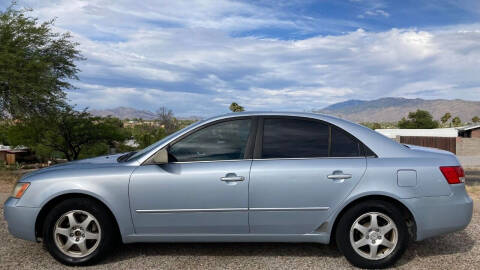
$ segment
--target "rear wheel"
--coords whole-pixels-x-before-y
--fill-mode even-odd
[[[340,220],[337,227],[336,234],[337,244],[340,249],[348,260],[355,266],[363,268],[384,268],[393,265],[401,256],[404,252],[409,242],[409,237],[407,225],[400,210],[393,204],[383,201],[376,201],[372,200],[363,202],[347,210]]]
[[[115,234],[114,225],[106,210],[102,205],[95,201],[90,199],[80,199],[76,198],[63,201],[53,208],[46,217],[44,225],[44,243],[46,248],[54,258],[63,263],[69,265],[85,265],[94,263],[103,257],[111,248],[113,244]]]

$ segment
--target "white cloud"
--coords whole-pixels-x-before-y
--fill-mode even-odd
[[[239,30],[253,30],[259,27],[304,27],[295,20],[283,20],[282,16],[267,9],[232,1],[162,2],[139,2],[132,5],[130,1],[61,1],[54,4],[42,2],[36,8],[36,14],[45,19],[58,16],[57,27],[61,30],[70,30],[81,44],[80,48],[88,60],[81,64],[81,82],[76,83],[79,89],[68,92],[72,103],[93,108],[106,108],[126,106],[153,110],[161,106],[168,106],[181,115],[208,115],[226,111],[229,103],[236,101],[250,110],[305,110],[318,109],[331,103],[353,98],[368,99],[389,96],[480,99],[480,78],[477,73],[480,62],[480,25],[472,24],[431,30],[397,29],[381,32],[368,32],[361,29],[336,36],[315,36],[301,40],[284,40],[253,37],[239,37],[231,34]],[[371,11],[377,16],[389,17],[384,10],[378,8]]]
[[[205,0],[171,1],[167,0],[159,1],[149,0],[141,1],[119,0],[79,0],[73,1],[69,0],[41,1],[28,0],[22,1],[26,6],[35,6],[34,13],[45,18],[57,18],[58,23],[68,29],[85,30],[102,33],[121,34],[128,32],[134,32],[138,29],[169,27],[203,28],[233,31],[255,29],[259,27],[276,27],[297,28],[302,27],[294,22],[280,18],[278,13],[270,9],[232,0]]]
[[[194,33],[190,30],[154,31],[115,45],[96,43],[95,50],[85,50],[89,59],[85,64],[84,75],[92,76],[100,82],[106,77],[133,80],[133,85],[138,84],[136,93],[108,91],[99,91],[94,95],[110,97],[117,95],[125,97],[116,105],[130,105],[143,104],[152,109],[160,105],[154,100],[168,100],[167,105],[187,115],[201,110],[198,105],[204,106],[203,111],[208,114],[218,113],[228,103],[234,101],[248,105],[249,109],[278,110],[307,110],[319,108],[333,102],[351,98],[369,99],[385,96],[414,96],[434,98],[480,98],[479,86],[480,82],[477,71],[480,61],[480,33],[476,31],[450,31],[429,32],[412,29],[403,30],[394,29],[386,32],[371,33],[360,30],[340,36],[320,36],[298,41],[287,41],[270,39],[236,38],[215,31],[211,32]],[[112,103],[107,104],[92,102],[92,106],[113,107]],[[154,87],[144,84],[144,80],[153,80]],[[172,88],[165,82],[172,82],[177,86]],[[149,94],[141,94],[143,90]]]
[[[363,13],[358,15],[357,18],[363,19],[369,17],[374,17],[378,16],[387,18],[390,17],[390,13],[386,12],[385,10],[379,9],[375,9],[373,10],[368,10]]]

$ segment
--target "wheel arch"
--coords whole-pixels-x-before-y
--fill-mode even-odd
[[[43,231],[43,224],[46,217],[50,210],[56,205],[61,202],[65,200],[74,198],[85,199],[90,199],[102,205],[106,209],[108,214],[114,223],[115,225],[116,234],[120,237],[121,236],[120,231],[119,225],[116,217],[108,205],[100,199],[92,195],[78,192],[68,193],[61,194],[49,199],[41,208],[36,218],[35,225],[35,237],[38,239],[43,237],[42,233]]]
[[[397,199],[391,196],[378,194],[371,194],[358,197],[347,203],[338,213],[335,217],[333,224],[330,231],[330,243],[335,243],[335,232],[339,221],[345,212],[352,207],[357,204],[365,201],[374,200],[380,200],[388,202],[394,205],[399,209],[400,209],[407,223],[408,228],[411,239],[416,239],[417,229],[417,224],[414,216],[411,210],[404,204]]]

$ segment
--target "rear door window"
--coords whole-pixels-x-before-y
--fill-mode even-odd
[[[262,158],[304,158],[327,157],[355,157],[364,156],[363,144],[347,132],[335,126],[320,121],[298,118],[265,118],[263,126]]]
[[[263,137],[262,158],[298,158],[321,157],[329,157],[329,126],[321,122],[294,118],[264,118]]]

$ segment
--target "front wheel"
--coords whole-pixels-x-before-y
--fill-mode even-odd
[[[401,256],[404,252],[408,244],[409,240],[408,228],[405,220],[400,210],[393,204],[383,201],[376,201],[372,200],[363,202],[347,210],[340,220],[337,227],[336,234],[337,244],[349,262],[358,267],[365,268],[384,268],[393,265]]]
[[[44,243],[46,248],[54,258],[63,263],[69,265],[83,265],[92,264],[102,258],[104,254],[108,252],[112,246],[115,234],[113,228],[112,220],[102,205],[95,201],[90,199],[68,199],[60,203],[51,210],[46,217],[44,225]]]

